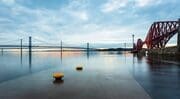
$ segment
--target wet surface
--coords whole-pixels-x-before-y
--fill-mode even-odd
[[[61,56],[61,53],[57,52],[33,52],[30,59],[28,53],[23,53],[22,58],[18,52],[14,53],[7,52],[0,56],[0,99],[22,99],[26,98],[33,99],[37,99],[41,98],[46,99],[52,98],[71,99],[120,99],[118,98],[127,99],[150,99],[150,97],[153,99],[179,99],[180,95],[180,84],[179,86],[180,78],[180,68],[179,63],[175,64],[164,62],[155,61],[150,57],[141,57],[126,53],[126,54],[121,53],[117,52],[93,52],[88,54],[84,52],[64,52]],[[64,77],[62,80],[56,81],[53,79],[52,74],[55,72],[64,72]],[[83,70],[77,72],[76,67],[80,65],[83,65]]]
[[[138,63],[134,62],[133,67],[134,68],[132,74],[133,72],[134,77],[138,82],[149,94],[153,99],[179,99],[180,97],[180,61],[177,60],[175,61],[174,57],[161,57],[163,56],[154,57],[150,56],[152,57],[143,57],[140,59],[136,58],[137,62]]]

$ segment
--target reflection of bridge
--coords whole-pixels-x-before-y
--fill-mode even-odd
[[[168,41],[177,33],[178,33],[177,46],[178,44],[178,51],[180,51],[180,18],[179,21],[164,21],[154,22],[151,26],[146,37],[145,41],[143,41],[140,39],[137,40],[137,44],[135,45],[134,43],[134,50],[137,51],[141,50],[144,44],[146,44],[147,48],[149,49],[164,48]]]

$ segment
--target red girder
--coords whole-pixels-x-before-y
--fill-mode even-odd
[[[178,32],[178,28],[179,26],[178,21],[161,21],[159,22],[154,22],[151,26],[149,30],[145,40],[144,42],[140,39],[138,39],[137,44],[135,47],[136,47],[136,50],[141,50],[144,43],[145,44],[146,44],[148,49],[158,48],[162,48],[165,47],[165,46],[172,36],[173,36]]]

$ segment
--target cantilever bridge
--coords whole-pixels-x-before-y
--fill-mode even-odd
[[[178,42],[177,40],[178,46],[178,51],[180,48],[180,19],[177,21],[164,21],[154,22],[151,26],[144,41],[143,41],[140,39],[137,40],[137,44],[135,45],[134,43],[134,51],[138,51],[142,49],[143,45],[146,44],[148,49],[151,49],[164,48],[168,41],[177,33],[178,33]]]

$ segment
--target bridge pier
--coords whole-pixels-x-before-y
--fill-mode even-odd
[[[32,39],[30,35],[29,40],[29,54],[32,50],[32,40],[30,39]]]
[[[20,53],[21,65],[22,63],[22,39],[20,39]]]
[[[89,59],[89,43],[87,43],[87,59]]]
[[[178,52],[180,52],[180,17],[178,20],[179,27],[178,25],[178,31],[177,42]]]
[[[20,51],[22,57],[22,39],[20,39],[20,48],[21,46]]]
[[[62,54],[62,47],[63,49],[62,44],[62,40],[61,42],[60,45],[61,43],[60,48]]]
[[[62,62],[62,47],[63,49],[62,44],[62,40],[61,42],[60,45],[61,43],[60,48],[60,52],[61,60]]]
[[[124,51],[126,51],[126,43],[124,43]]]
[[[89,52],[89,43],[87,43],[87,52]]]
[[[32,39],[30,35],[29,40],[29,65],[30,69],[31,67],[32,60],[31,62],[32,55]]]

